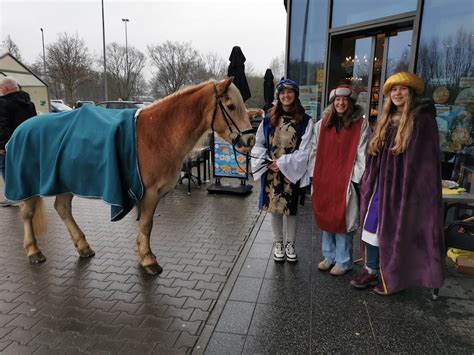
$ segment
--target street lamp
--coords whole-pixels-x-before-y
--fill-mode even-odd
[[[122,20],[125,24],[125,40],[126,58],[126,71],[127,81],[127,85],[128,86],[128,78],[129,74],[128,71],[128,46],[127,29],[127,24],[129,21],[129,19],[125,18],[122,19]]]
[[[104,98],[106,102],[108,99],[108,91],[107,78],[106,59],[106,54],[105,35],[105,30],[104,11],[104,4],[103,0],[101,1],[102,5],[102,22],[103,42],[103,59],[104,75],[103,73],[104,79]]]
[[[40,28],[42,36],[42,41],[43,59],[43,78],[46,82],[46,67],[45,52],[44,37],[44,33],[43,28]]]

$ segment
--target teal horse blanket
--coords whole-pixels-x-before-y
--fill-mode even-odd
[[[96,107],[91,105],[83,105],[80,109],[59,113],[44,114],[30,119],[21,124],[14,132],[6,147],[6,169],[5,196],[8,200],[19,201],[36,195],[49,196],[70,192],[81,197],[92,198],[101,198],[111,206],[111,221],[117,221],[124,217],[143,196],[143,188],[139,172],[136,150],[136,109],[114,110]]]

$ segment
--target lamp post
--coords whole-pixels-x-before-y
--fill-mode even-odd
[[[126,59],[126,71],[127,81],[127,85],[128,86],[128,78],[129,74],[128,69],[128,46],[127,29],[127,24],[129,21],[129,19],[125,18],[122,19],[122,20],[125,24],[125,41]]]
[[[108,99],[108,91],[107,78],[106,57],[105,33],[105,29],[104,10],[104,2],[103,0],[101,1],[102,5],[102,22],[103,42],[103,60],[104,74],[103,72],[104,80],[104,98],[106,102]]]
[[[43,28],[40,28],[42,37],[42,41],[43,59],[43,78],[46,82],[46,65],[45,52],[44,37],[44,33]]]

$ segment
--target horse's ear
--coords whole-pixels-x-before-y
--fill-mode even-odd
[[[231,77],[227,77],[223,80],[218,83],[217,86],[219,95],[221,95],[225,93],[232,82],[234,78],[232,75]]]

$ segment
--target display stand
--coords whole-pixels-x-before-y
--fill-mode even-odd
[[[213,175],[215,181],[207,189],[208,193],[219,194],[224,194],[245,196],[251,193],[253,186],[251,185],[247,185],[249,165],[249,156],[236,152],[238,154],[234,155],[234,147],[215,134],[213,135],[211,145],[212,149]],[[221,183],[221,178],[239,179],[241,182],[237,185]]]

